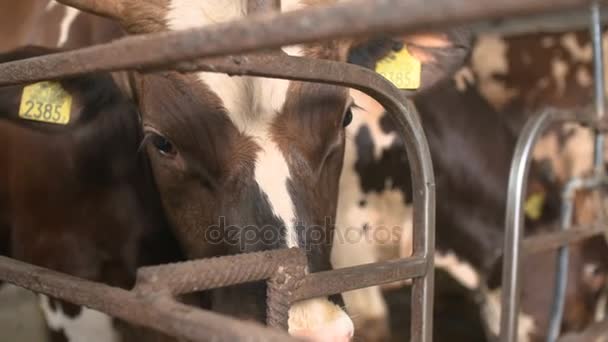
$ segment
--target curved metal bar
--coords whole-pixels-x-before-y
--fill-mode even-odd
[[[570,113],[553,110],[548,110],[529,120],[523,129],[516,146],[510,172],[508,190],[505,224],[505,238],[502,281],[502,297],[500,342],[512,342],[517,341],[519,301],[520,290],[519,286],[520,270],[521,242],[524,231],[524,212],[523,207],[532,152],[534,145],[545,129],[552,123],[563,121],[575,121],[576,117]]]
[[[388,81],[373,71],[360,67],[343,63],[324,60],[316,60],[280,55],[251,55],[228,58],[207,60],[169,65],[167,69],[175,69],[188,72],[200,71],[219,72],[234,75],[246,75],[325,83],[349,87],[362,91],[377,100],[385,109],[396,125],[399,134],[404,141],[411,170],[414,212],[413,227],[413,257],[422,257],[426,259],[425,275],[413,279],[411,336],[413,341],[432,342],[432,317],[434,282],[433,264],[435,241],[435,199],[434,176],[429,148],[417,113],[402,93]],[[45,74],[34,76],[39,79],[46,79]],[[383,263],[378,263],[378,267],[384,267]]]

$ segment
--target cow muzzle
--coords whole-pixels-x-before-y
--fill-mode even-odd
[[[289,333],[292,335],[316,342],[346,342],[352,339],[354,332],[354,326],[352,321],[345,311],[325,298],[319,298],[296,303],[289,309],[289,321],[288,319]]]

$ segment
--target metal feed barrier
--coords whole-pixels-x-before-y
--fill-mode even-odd
[[[588,0],[401,0],[357,0],[325,7],[305,9],[284,14],[270,13],[279,1],[250,0],[250,8],[263,12],[238,21],[179,32],[169,32],[127,37],[114,42],[57,54],[0,64],[0,86],[19,84],[96,72],[135,69],[141,72],[172,70],[183,72],[205,71],[335,84],[361,90],[379,101],[392,117],[407,148],[414,190],[413,257],[305,275],[306,256],[301,250],[282,250],[201,260],[143,268],[138,271],[136,286],[130,291],[84,280],[0,256],[0,279],[31,290],[101,311],[129,322],[192,341],[225,340],[276,341],[296,340],[280,330],[266,328],[258,324],[241,321],[181,304],[174,299],[177,295],[253,281],[268,281],[268,325],[285,329],[289,305],[297,301],[407,279],[413,279],[411,326],[412,341],[432,342],[433,274],[435,199],[433,171],[427,142],[416,112],[409,106],[404,94],[375,72],[343,63],[251,52],[289,45],[366,34],[399,34],[409,31],[433,29],[474,22],[478,30],[510,31],[515,27],[500,19],[511,16],[521,17],[518,28],[540,29],[554,26],[558,11],[579,10],[590,4]],[[73,0],[75,7],[95,10],[95,1]],[[511,229],[512,240],[519,246],[519,232]],[[513,184],[510,196],[521,194]],[[507,335],[514,324],[503,324]],[[518,279],[507,275],[510,284]],[[581,25],[578,18],[571,25]],[[517,249],[507,255],[518,255]],[[511,317],[508,311],[502,318]]]
[[[568,244],[606,233],[605,215],[600,215],[596,223],[591,227],[573,227],[574,195],[581,190],[598,190],[608,185],[608,175],[605,169],[604,146],[606,127],[606,107],[604,76],[604,55],[602,43],[602,28],[600,4],[597,0],[590,5],[590,31],[593,48],[594,78],[594,108],[592,112],[579,114],[549,110],[530,120],[524,128],[517,145],[511,166],[505,227],[506,231],[503,265],[502,283],[501,342],[512,342],[517,340],[520,291],[520,258],[523,253],[537,252],[541,250],[558,250],[555,289],[547,338],[548,342],[557,341],[560,333],[565,303],[569,254]],[[593,172],[590,176],[570,179],[562,190],[560,231],[522,239],[524,232],[524,217],[523,204],[532,151],[536,142],[547,127],[552,124],[567,122],[581,123],[593,129],[595,135]]]

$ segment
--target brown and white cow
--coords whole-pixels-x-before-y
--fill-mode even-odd
[[[248,77],[237,77],[208,73],[185,75],[173,72],[149,75],[131,73],[145,136],[143,140],[166,215],[188,257],[196,258],[284,247],[303,247],[308,251],[310,273],[331,268],[329,256],[343,154],[345,136],[344,127],[349,123],[351,114],[348,90],[335,86]],[[219,1],[163,0],[150,2],[125,0],[93,2],[99,11],[118,20],[129,33],[136,33],[184,29],[237,19],[247,15],[247,2],[243,0]],[[326,299],[317,299],[295,304],[290,311],[289,332],[322,340],[345,340],[353,334],[352,322],[339,306]],[[265,291],[262,286],[248,285],[215,291],[211,303],[211,309],[241,317],[263,320]],[[286,52],[300,56],[346,61],[350,47],[349,41],[333,41],[328,43],[286,48]],[[424,85],[441,77],[442,68],[436,66],[451,58],[439,58],[428,62],[430,67],[422,76]],[[307,6],[327,4],[334,1],[310,1],[284,0],[280,10],[289,11]],[[320,244],[309,239],[312,229],[319,229],[325,238]],[[412,39],[413,47],[423,53],[426,47]],[[62,26],[62,41],[71,41],[64,33],[73,31]],[[57,8],[51,3],[46,8],[50,14]],[[272,238],[262,240],[265,232]],[[80,7],[88,8],[83,0]],[[449,45],[444,38],[441,45]],[[443,46],[442,53],[450,49]]]

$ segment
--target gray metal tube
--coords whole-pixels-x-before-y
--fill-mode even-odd
[[[524,231],[524,199],[533,147],[544,130],[552,123],[560,121],[574,120],[574,116],[558,111],[548,110],[533,118],[526,124],[521,134],[516,147],[510,171],[505,224],[505,238],[502,281],[502,299],[500,333],[500,342],[512,342],[517,341],[519,300],[521,242]]]
[[[567,280],[569,261],[569,251],[568,244],[563,244],[558,250],[556,269],[554,297],[552,304],[551,313],[547,337],[547,342],[553,342],[557,340],[560,334],[565,304],[565,297],[567,285]],[[561,215],[560,222],[560,230],[565,231],[571,227],[574,207],[574,196],[577,190],[581,185],[580,179],[575,178],[568,183],[562,193]]]

